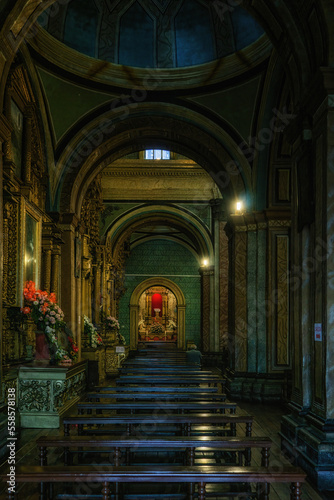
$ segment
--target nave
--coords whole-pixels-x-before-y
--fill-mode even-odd
[[[286,410],[277,404],[252,404],[243,402],[237,405],[224,397],[225,381],[218,369],[208,370],[186,364],[184,352],[147,352],[143,349],[135,359],[128,359],[120,370],[120,375],[107,385],[90,388],[77,405],[63,419],[59,429],[21,429],[17,457],[17,471],[24,464],[26,476],[40,476],[43,468],[58,466],[48,471],[49,479],[45,478],[44,489],[37,484],[19,482],[16,499],[36,500],[57,499],[108,499],[145,500],[219,499],[300,500],[330,500],[330,496],[317,493],[307,481],[301,485],[301,493],[290,494],[289,481],[270,484],[270,493],[261,488],[256,492],[254,485],[222,482],[207,485],[206,494],[192,483],[181,484],[171,482],[161,483],[156,477],[154,483],[133,482],[129,484],[119,484],[117,488],[108,490],[105,483],[85,483],[80,480],[80,472],[91,471],[98,475],[109,470],[130,465],[140,475],[145,468],[154,470],[159,477],[164,470],[189,470],[192,465],[203,470],[209,465],[218,470],[228,466],[236,472],[242,469],[249,470],[249,465],[268,471],[268,476],[283,472],[290,464],[280,450],[280,419]],[[75,468],[77,484],[56,484],[49,490],[52,481],[61,469],[64,478]],[[210,440],[210,449],[195,448],[196,444],[189,448],[189,440]],[[182,422],[180,435],[177,422]],[[1,489],[1,498],[5,498],[5,492]],[[0,470],[3,478],[5,464]],[[162,382],[168,378],[168,385]]]

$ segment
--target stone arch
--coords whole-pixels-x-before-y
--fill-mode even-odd
[[[184,294],[178,285],[171,280],[164,277],[156,277],[147,279],[142,282],[136,287],[131,296],[130,303],[130,349],[136,349],[138,341],[138,331],[139,309],[139,299],[144,291],[153,286],[162,286],[172,291],[176,297],[177,301],[178,317],[178,323],[177,327],[178,331],[177,343],[177,347],[181,349],[185,349],[185,312],[186,304]]]
[[[55,202],[54,210],[75,213],[79,216],[83,198],[88,187],[98,173],[115,160],[132,152],[149,148],[156,145],[182,154],[194,160],[210,174],[226,198],[247,193],[252,196],[251,170],[248,162],[231,136],[218,125],[197,113],[179,105],[148,102],[111,111],[95,119],[69,143],[59,158],[58,165],[65,166],[66,170],[63,174]],[[96,148],[97,138],[100,142]]]
[[[184,231],[189,237],[193,236],[194,247],[196,248],[197,258],[208,258],[212,261],[214,253],[212,241],[208,231],[201,221],[191,214],[175,206],[169,205],[143,205],[128,212],[122,217],[118,219],[107,229],[106,234],[110,239],[113,250],[113,254],[117,255],[125,239],[142,224],[146,224],[152,221],[156,223],[163,223],[168,225],[175,226]],[[188,247],[191,252],[195,250]]]

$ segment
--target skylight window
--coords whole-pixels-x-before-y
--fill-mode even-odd
[[[165,150],[153,149],[148,149],[150,150],[145,150],[145,159],[148,160],[170,160],[170,151]]]

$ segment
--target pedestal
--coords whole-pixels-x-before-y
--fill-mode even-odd
[[[97,361],[98,363],[99,384],[102,384],[105,379],[106,375],[106,350],[104,346],[100,346],[96,348],[82,348],[81,353],[82,357],[90,361]]]
[[[86,389],[86,362],[82,361],[70,367],[50,366],[51,365],[38,366],[38,361],[35,361],[31,366],[20,366],[18,376],[18,397],[17,399],[20,418],[22,428],[59,428],[61,416],[73,405],[77,403]]]
[[[128,356],[129,352],[129,346],[120,345],[116,345],[106,349],[106,375],[109,377],[116,377],[119,373],[118,369],[120,368],[121,362],[125,360]]]
[[[315,416],[307,415],[303,417],[291,403],[292,414],[282,417],[280,434],[281,438],[281,447],[293,463],[303,468],[308,474],[309,479],[320,491],[327,490],[334,491],[334,421],[322,421]]]

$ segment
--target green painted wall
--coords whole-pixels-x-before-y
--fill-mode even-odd
[[[137,285],[149,278],[156,276],[162,276],[169,279],[179,286],[185,296],[186,308],[186,339],[193,340],[200,345],[201,300],[200,299],[201,294],[199,268],[199,264],[196,258],[187,248],[174,242],[166,240],[154,240],[139,245],[133,249],[126,263],[126,274],[125,283],[126,291],[120,302],[119,319],[121,327],[121,332],[129,343],[129,309],[130,299],[133,292]]]
[[[49,107],[50,115],[56,140],[58,141],[61,137],[76,121],[95,108],[108,101],[112,102],[114,96],[111,94],[107,94],[100,92],[88,90],[81,86],[70,83],[62,79],[57,77],[50,73],[39,68],[39,73]]]

